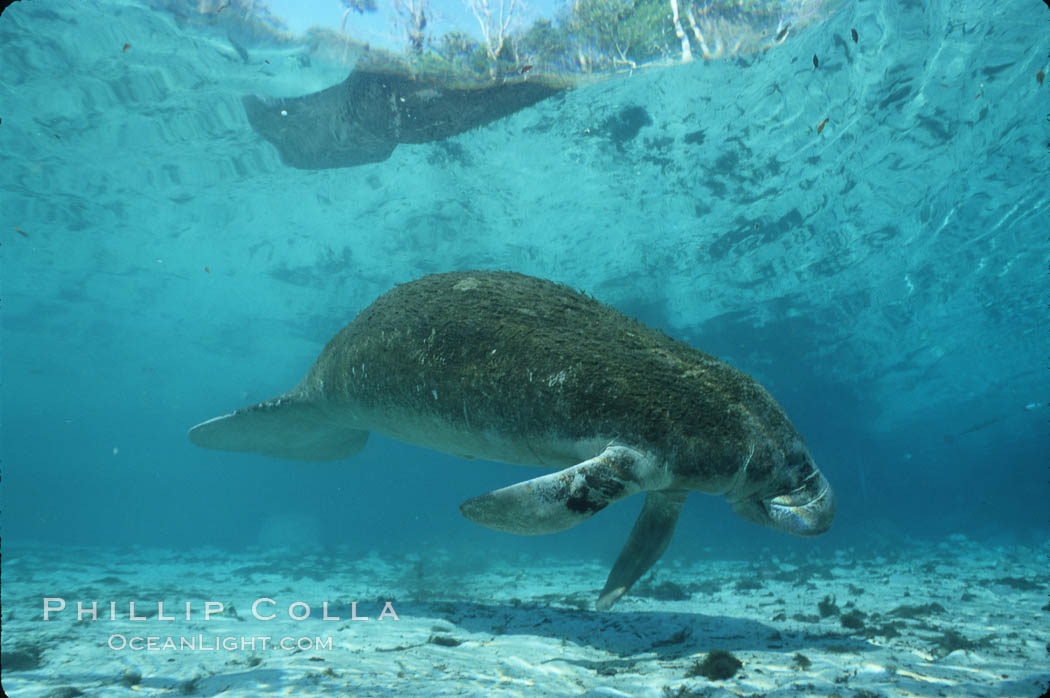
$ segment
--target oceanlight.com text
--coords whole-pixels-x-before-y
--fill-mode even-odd
[[[148,636],[114,634],[109,636],[106,646],[115,651],[147,652],[168,651],[226,652],[279,650],[290,651],[319,651],[332,649],[332,639],[329,635],[324,637],[290,636],[285,637],[220,635],[214,636],[201,634],[181,636],[166,635]]]

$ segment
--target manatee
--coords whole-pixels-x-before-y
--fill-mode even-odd
[[[718,359],[653,329],[570,287],[513,272],[471,271],[429,275],[395,287],[372,303],[328,343],[303,380],[283,395],[203,422],[189,430],[190,441],[203,447],[309,461],[337,461],[360,452],[372,431],[416,445],[467,458],[553,468],[553,472],[472,498],[459,507],[466,518],[493,529],[518,534],[549,534],[573,527],[613,503],[646,491],[644,506],[597,599],[598,610],[608,609],[663,555],[689,492],[721,495],[747,520],[804,537],[828,530],[835,510],[833,491],[782,408],[756,380]]]

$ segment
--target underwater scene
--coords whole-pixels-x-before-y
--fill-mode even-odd
[[[0,396],[0,680],[7,696],[178,696],[1032,697],[1050,692],[1050,392],[1047,293],[1050,264],[1050,2],[1015,0],[19,0],[0,15]]]

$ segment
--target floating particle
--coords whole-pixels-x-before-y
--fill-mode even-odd
[[[207,265],[206,267],[205,265],[204,270],[206,273],[210,273],[210,269]]]
[[[130,43],[125,43],[122,48],[123,53],[124,52],[128,51],[131,47]]]
[[[1043,70],[1039,70],[1036,74],[1036,78],[1039,85],[1043,85],[1045,77],[1045,74]]]
[[[851,28],[851,37],[855,44],[859,41],[859,37],[858,33],[855,29]]]
[[[15,225],[14,228],[15,231],[22,236],[27,238],[30,237],[28,233],[19,227],[20,226]]]
[[[824,120],[820,122],[817,128],[817,134],[821,134],[829,120],[829,118],[825,118]]]

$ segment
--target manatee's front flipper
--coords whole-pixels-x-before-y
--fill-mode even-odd
[[[350,428],[333,417],[322,407],[310,402],[288,397],[280,397],[208,420],[191,428],[188,437],[196,445],[212,449],[255,452],[279,458],[310,461],[332,461],[351,457],[363,449],[368,437],[368,431]]]
[[[688,490],[649,491],[644,505],[627,542],[618,557],[595,606],[600,611],[607,610],[662,556],[672,537],[679,514],[688,494]]]
[[[608,505],[645,489],[665,486],[669,477],[663,469],[658,467],[652,457],[625,446],[610,446],[597,456],[564,470],[506,487],[466,501],[460,507],[461,512],[474,522],[496,530],[520,534],[544,534],[558,532],[576,525]]]

